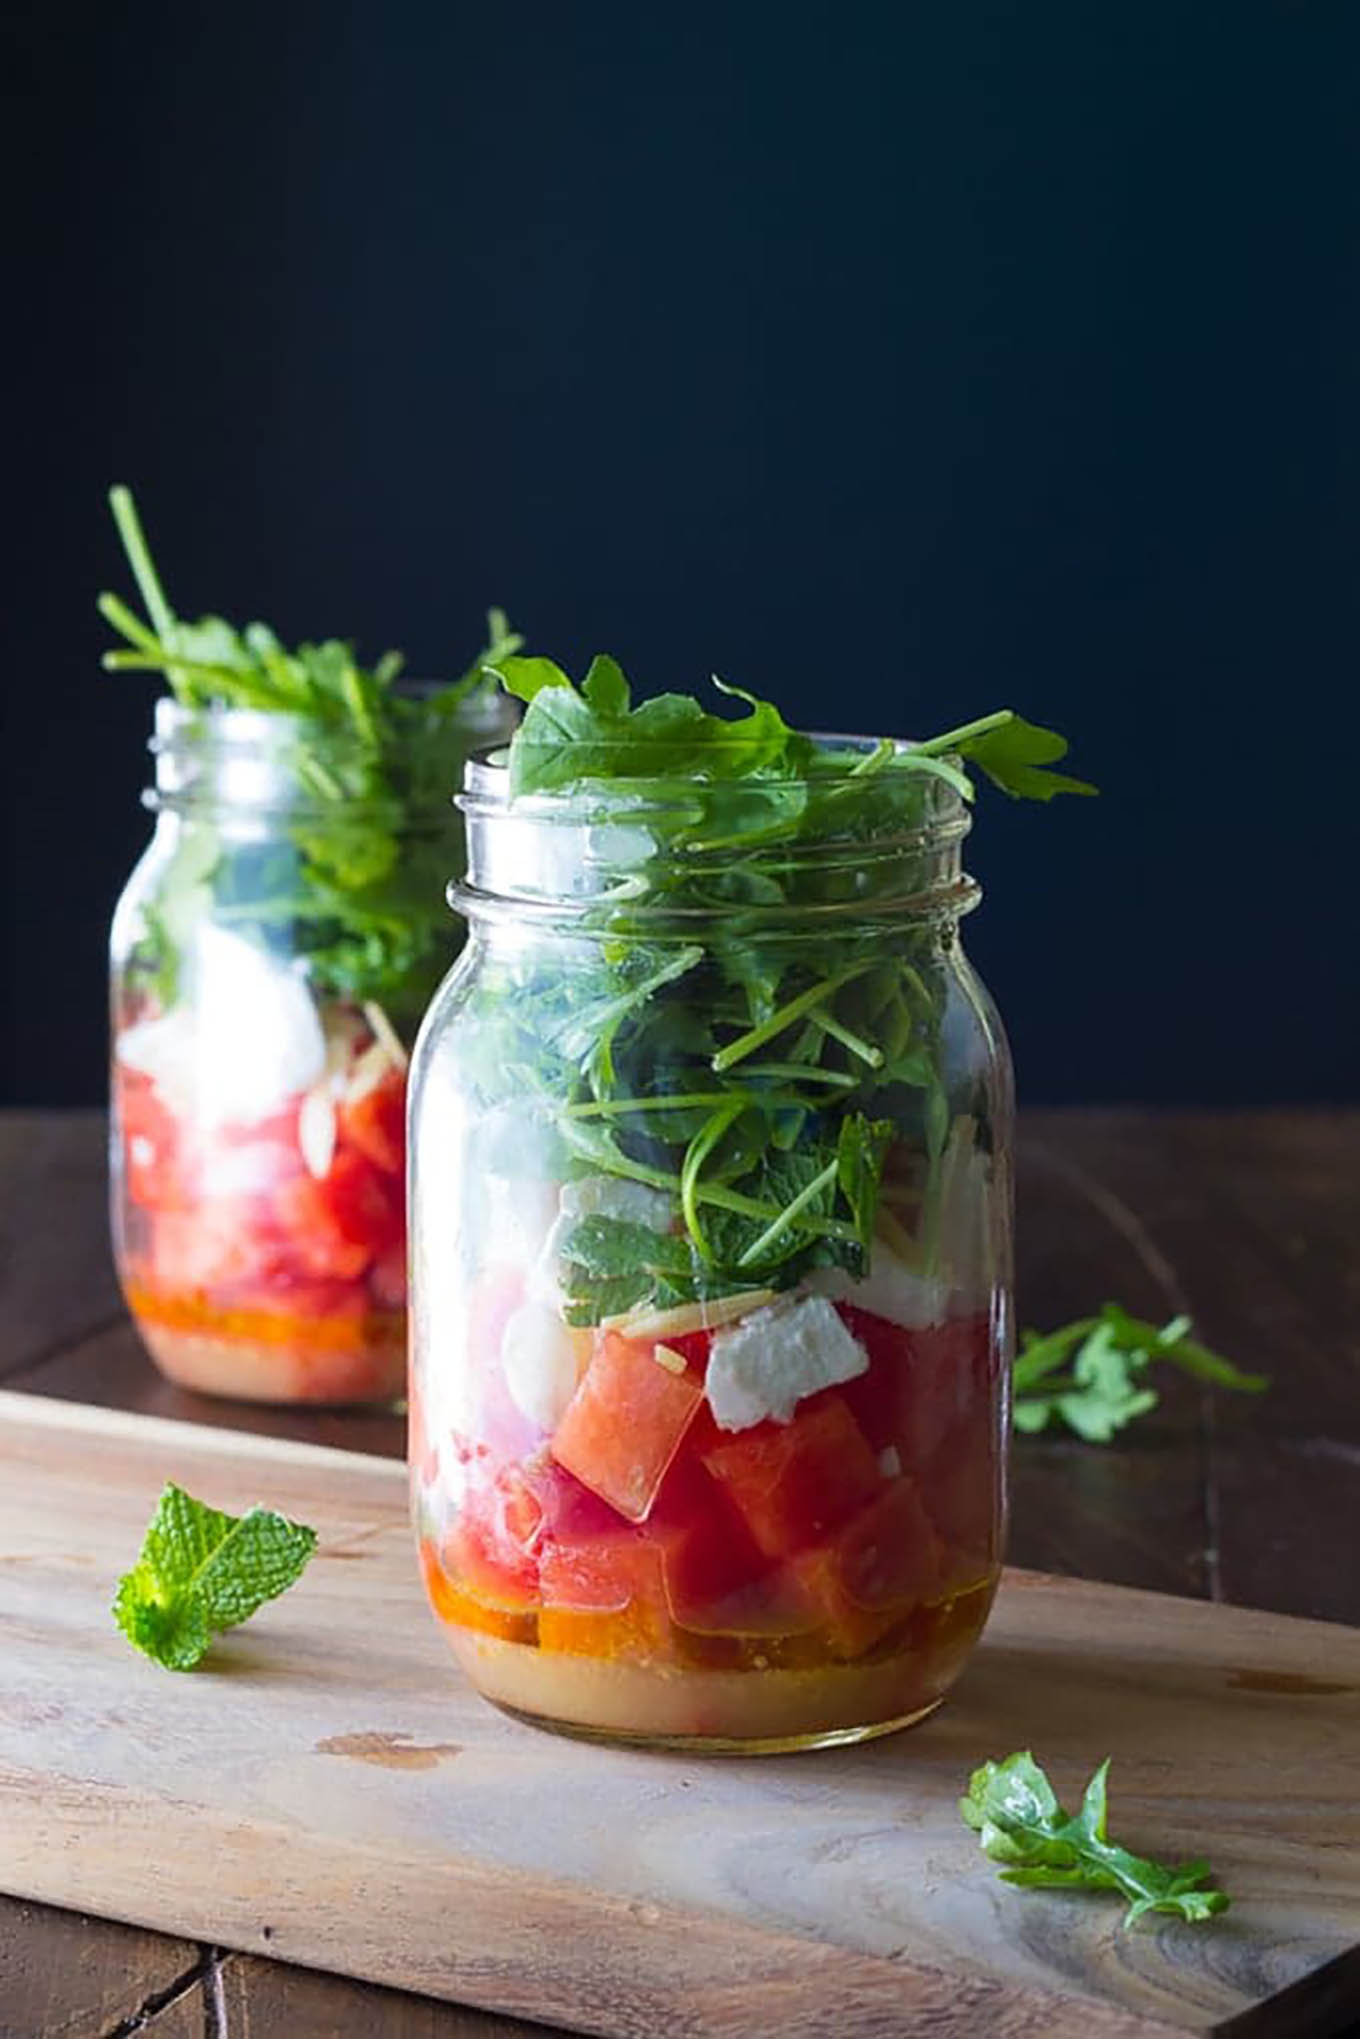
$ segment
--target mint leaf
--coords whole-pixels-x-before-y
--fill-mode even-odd
[[[1013,1367],[1014,1423],[1019,1431],[1035,1435],[1056,1421],[1089,1442],[1106,1443],[1138,1416],[1158,1405],[1157,1392],[1142,1382],[1154,1365],[1169,1364],[1204,1382],[1240,1392],[1259,1393],[1269,1384],[1265,1376],[1246,1373],[1189,1337],[1191,1320],[1181,1315],[1160,1328],[1132,1317],[1117,1304],[1107,1303],[1097,1317],[1079,1320],[1043,1337],[1026,1330]]]
[[[149,1525],[136,1566],[120,1580],[112,1611],[120,1628],[134,1646],[166,1668],[186,1672],[200,1661],[216,1634],[240,1623],[295,1582],[316,1548],[316,1532],[257,1505],[239,1518],[211,1508],[173,1483],[167,1483]]]
[[[1166,1912],[1192,1923],[1206,1920],[1228,1909],[1229,1897],[1212,1885],[1210,1865],[1202,1859],[1169,1868],[1109,1842],[1107,1834],[1107,1783],[1109,1759],[1100,1765],[1087,1786],[1079,1814],[1068,1816],[1047,1778],[1029,1751],[1020,1751],[1000,1761],[989,1761],[974,1772],[958,1808],[965,1824],[977,1832],[984,1854],[1002,1866],[1002,1879],[1020,1886],[1118,1892],[1129,1902],[1123,1925],[1128,1928],[1150,1911]]]

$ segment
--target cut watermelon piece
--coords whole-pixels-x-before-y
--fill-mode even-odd
[[[383,1173],[398,1176],[403,1174],[405,1161],[405,1083],[403,1073],[395,1071],[357,1096],[344,1099],[339,1112],[339,1132],[342,1141],[358,1150],[361,1155]]]
[[[702,1381],[689,1367],[675,1372],[665,1358],[668,1348],[630,1341],[611,1331],[601,1339],[551,1442],[552,1457],[627,1520],[638,1523],[646,1518],[662,1481],[702,1401]]]
[[[536,1606],[539,1593],[539,1546],[542,1515],[540,1503],[516,1468],[504,1467],[490,1480],[481,1480],[467,1491],[459,1517],[445,1537],[441,1563],[449,1578],[489,1604],[512,1610]]]
[[[781,1558],[820,1542],[883,1484],[874,1453],[840,1393],[831,1389],[806,1401],[789,1424],[763,1423],[705,1448],[702,1462],[735,1504],[759,1550],[769,1557]]]
[[[791,1570],[817,1619],[828,1628],[840,1655],[859,1656],[914,1607],[926,1602],[941,1589],[940,1551],[914,1482],[901,1476],[890,1482],[828,1542],[793,1559]]]
[[[132,1203],[155,1212],[187,1209],[193,1197],[178,1123],[147,1077],[119,1069],[115,1081],[115,1110],[123,1144],[124,1173],[127,1195]]]
[[[665,1477],[644,1532],[660,1553],[666,1605],[680,1628],[707,1635],[781,1635],[798,1626],[798,1606],[784,1595],[776,1599],[770,1590],[775,1568],[760,1550],[722,1485],[694,1459],[687,1448]]]
[[[192,1294],[251,1285],[267,1286],[285,1278],[289,1264],[285,1242],[269,1230],[257,1198],[224,1198],[204,1201],[191,1211],[160,1210],[154,1217],[152,1258],[155,1286],[168,1294]]]
[[[608,1659],[620,1656],[672,1654],[669,1620],[662,1588],[662,1553],[639,1529],[620,1522],[619,1516],[560,1467],[553,1467],[556,1489],[548,1494],[548,1512],[540,1559],[541,1611],[539,1625],[540,1647]]]
[[[942,1570],[948,1591],[985,1580],[1000,1562],[1002,1506],[1002,1454],[997,1422],[991,1411],[981,1407],[950,1431],[939,1447],[921,1482],[922,1497],[942,1548]]]
[[[909,1469],[923,1470],[947,1432],[977,1407],[989,1404],[993,1395],[991,1343],[986,1316],[952,1319],[934,1326],[908,1329],[858,1309],[852,1302],[836,1305],[851,1334],[866,1348],[870,1361],[868,1372],[840,1389],[875,1451],[894,1448]]]

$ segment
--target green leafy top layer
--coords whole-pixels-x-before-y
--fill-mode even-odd
[[[968,1794],[959,1801],[959,1812],[991,1860],[1003,1864],[1002,1880],[1021,1886],[1119,1892],[1129,1901],[1124,1926],[1129,1927],[1149,1912],[1169,1913],[1191,1923],[1204,1921],[1228,1909],[1228,1897],[1213,1885],[1208,1861],[1197,1860],[1170,1868],[1109,1842],[1106,1829],[1108,1759],[1098,1767],[1087,1786],[1079,1813],[1072,1817],[1061,1806],[1046,1775],[1029,1751],[1020,1751],[998,1762],[988,1761],[972,1774]]]
[[[118,1625],[133,1645],[167,1669],[190,1671],[205,1654],[214,1635],[242,1622],[296,1581],[316,1548],[316,1532],[259,1506],[239,1518],[212,1508],[173,1483],[167,1483],[149,1525],[136,1566],[120,1580],[113,1610]]]
[[[488,611],[488,646],[459,680],[420,696],[403,696],[394,687],[404,665],[401,654],[389,650],[370,670],[357,662],[352,645],[333,638],[287,650],[266,623],[254,622],[239,630],[218,615],[187,622],[170,609],[129,490],[121,485],[110,490],[110,504],[147,612],[145,621],[111,592],[98,596],[100,614],[126,641],[128,647],[104,654],[106,670],[151,670],[163,674],[177,699],[186,707],[247,709],[300,716],[324,730],[347,734],[365,750],[388,755],[447,721],[473,696],[490,691],[488,668],[518,652],[523,639],[509,630],[503,611]]]
[[[886,742],[867,750],[821,744],[788,726],[777,708],[715,678],[720,694],[746,705],[746,714],[730,718],[708,712],[690,695],[662,694],[633,707],[629,683],[615,660],[597,655],[579,687],[549,658],[508,657],[491,662],[508,691],[527,703],[527,712],[510,748],[511,794],[545,793],[599,781],[796,781],[851,774],[869,781],[882,773],[935,775],[971,798],[970,763],[1012,796],[1047,800],[1061,792],[1091,794],[1094,787],[1050,769],[1068,751],[1065,738],[1024,720],[1008,708],[907,747]]]
[[[256,622],[239,631],[218,616],[186,623],[169,606],[128,490],[111,490],[112,509],[147,612],[144,620],[112,593],[99,596],[99,611],[127,642],[104,656],[106,669],[160,672],[178,701],[190,710],[245,709],[296,720],[296,731],[284,723],[290,826],[248,843],[223,836],[204,801],[142,914],[147,928],[133,959],[140,980],[167,1006],[178,996],[182,957],[197,923],[209,919],[304,959],[318,993],[380,1003],[403,1032],[411,1032],[455,945],[443,888],[461,857],[461,835],[450,803],[470,738],[465,710],[496,701],[487,663],[516,654],[522,642],[498,609],[488,612],[489,645],[459,681],[423,692],[398,690],[401,656],[389,652],[370,670],[359,664],[350,645],[333,639],[286,650],[267,626]]]

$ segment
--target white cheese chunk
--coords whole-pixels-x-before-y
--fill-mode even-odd
[[[507,1389],[516,1406],[526,1418],[544,1432],[554,1431],[575,1391],[580,1367],[582,1337],[563,1322],[556,1310],[540,1300],[530,1299],[517,1308],[507,1320],[501,1343],[501,1360]]]
[[[847,1301],[868,1313],[908,1329],[920,1329],[942,1322],[947,1315],[948,1289],[943,1282],[918,1275],[880,1239],[873,1240],[869,1272],[859,1281],[843,1268],[816,1269],[805,1280],[803,1287],[832,1301]]]
[[[175,1114],[206,1126],[259,1121],[317,1081],[326,1068],[326,1041],[312,996],[298,971],[242,938],[215,928],[202,928],[187,959],[191,975],[191,1002],[123,1031],[115,1049],[121,1063],[149,1076]]]
[[[799,1399],[865,1373],[869,1363],[866,1351],[852,1336],[827,1298],[807,1294],[799,1299],[756,1311],[713,1338],[705,1387],[715,1420],[723,1430],[741,1430],[767,1418],[788,1423]]]

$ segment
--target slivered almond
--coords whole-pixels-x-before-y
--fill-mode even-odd
[[[335,1150],[337,1129],[335,1108],[327,1085],[324,1081],[307,1092],[300,1108],[298,1122],[298,1144],[308,1171],[316,1179],[323,1179],[329,1171]]]
[[[662,1343],[658,1343],[652,1347],[651,1357],[668,1372],[677,1375],[684,1374],[687,1370],[687,1363],[683,1355]]]
[[[358,1101],[379,1085],[393,1065],[388,1052],[382,1041],[376,1040],[358,1057],[344,1090],[345,1097],[351,1104]]]
[[[774,1301],[777,1293],[768,1288],[718,1298],[705,1302],[679,1306],[666,1310],[638,1310],[602,1319],[602,1328],[619,1330],[626,1338],[642,1341],[686,1336],[700,1330],[720,1328]]]
[[[386,1050],[390,1061],[398,1068],[404,1070],[408,1067],[408,1056],[391,1022],[382,1007],[375,1001],[364,1001],[362,1008],[365,1017],[376,1038]]]

